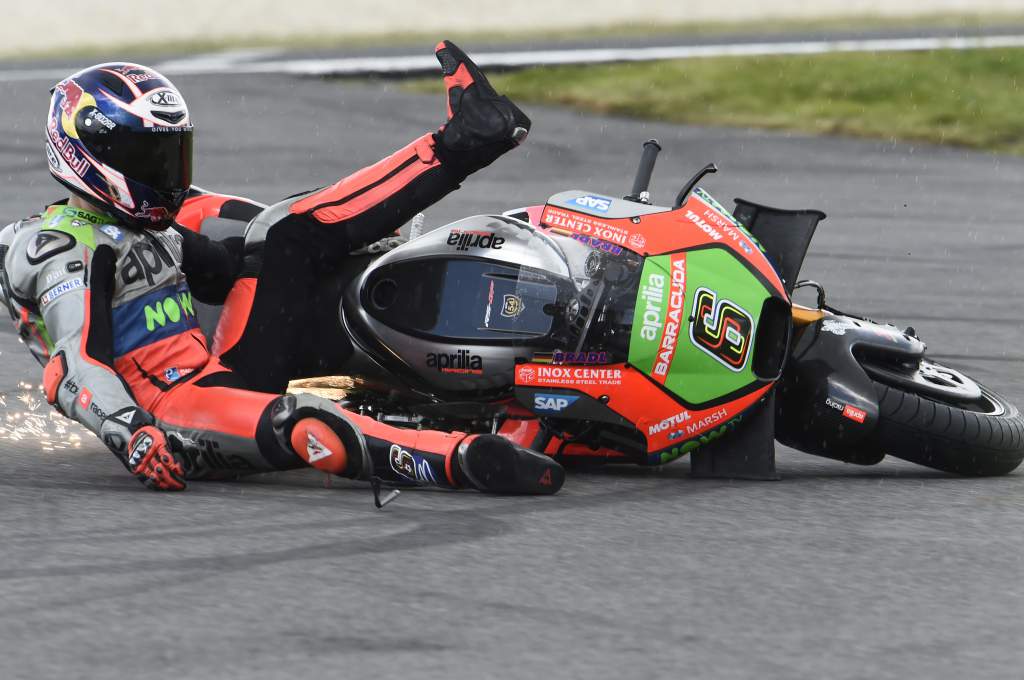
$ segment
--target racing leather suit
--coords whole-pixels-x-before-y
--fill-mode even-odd
[[[297,468],[309,462],[274,434],[273,416],[287,398],[280,394],[291,377],[295,337],[303,332],[304,304],[321,269],[367,242],[373,241],[458,186],[431,153],[433,141],[428,134],[394,156],[324,189],[270,207],[250,224],[247,252],[238,238],[219,243],[182,228],[159,231],[127,229],[94,212],[56,203],[41,214],[8,226],[0,234],[0,279],[5,300],[21,336],[44,368],[44,385],[47,401],[97,434],[124,463],[128,438],[148,423],[177,436],[188,479]],[[458,444],[471,440],[463,434],[398,429],[344,410],[329,401],[300,394],[301,403],[329,411],[355,425],[369,449],[376,473],[393,481],[429,483],[449,487],[465,486],[451,460]],[[217,305],[227,300],[211,351],[197,323],[195,300]],[[337,200],[352,193],[366,198],[354,205]],[[393,173],[397,165],[413,170]],[[236,204],[232,209],[258,209]]]
[[[347,452],[363,451],[363,467],[372,462],[373,473],[391,481],[523,493],[522,485],[479,481],[487,466],[474,468],[463,454],[492,437],[394,428],[311,395],[281,395],[289,379],[297,377],[297,356],[319,278],[334,272],[352,251],[379,239],[457,187],[466,176],[515,146],[530,124],[524,115],[490,89],[470,88],[483,78],[462,53],[444,63],[457,48],[442,42],[439,53],[449,87],[449,121],[438,133],[424,135],[389,157],[327,187],[291,198],[263,210],[240,200],[214,202],[210,214],[231,210],[252,218],[244,240],[213,241],[179,226],[167,231],[130,230],[88,210],[56,204],[41,214],[6,227],[0,234],[0,281],[4,298],[22,338],[44,366],[46,400],[97,434],[127,466],[126,447],[133,434],[150,424],[169,434],[188,479],[288,469],[309,465],[328,472],[345,473],[311,434],[307,446],[281,434],[282,423],[302,417],[332,423]],[[475,96],[502,116],[502,138],[475,143],[452,119]],[[523,469],[536,476],[526,493],[548,493],[561,486],[561,469],[532,461]],[[197,324],[194,301],[225,306],[210,349]]]

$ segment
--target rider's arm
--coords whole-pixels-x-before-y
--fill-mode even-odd
[[[12,291],[19,299],[38,310],[44,322],[45,333],[51,343],[50,358],[44,372],[44,387],[48,401],[98,435],[124,463],[129,438],[139,427],[153,422],[152,417],[137,405],[128,387],[113,368],[112,297],[114,290],[115,252],[110,246],[101,244],[92,251],[80,245],[64,248],[47,245],[45,239],[71,239],[62,232],[41,231],[26,234],[15,243],[5,262]]]
[[[230,291],[242,267],[243,257],[243,237],[233,237],[217,241],[186,228],[176,226],[175,230],[182,236],[182,268],[189,288],[196,299],[207,304],[222,304]]]

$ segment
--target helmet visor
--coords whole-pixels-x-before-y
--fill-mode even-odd
[[[118,125],[110,130],[103,128],[97,133],[77,125],[81,140],[96,159],[123,174],[126,178],[149,187],[158,192],[175,194],[186,190],[191,186],[192,164],[192,143],[193,133],[191,128],[155,128],[141,131]]]

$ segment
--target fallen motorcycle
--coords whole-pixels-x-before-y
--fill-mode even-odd
[[[705,476],[774,478],[773,439],[804,452],[862,465],[878,464],[886,454],[962,476],[1007,474],[1024,460],[1024,421],[1016,406],[963,373],[927,358],[926,346],[911,327],[904,330],[830,308],[820,284],[797,280],[809,243],[824,213],[814,210],[781,210],[739,199],[730,213],[697,183],[716,167],[709,164],[684,185],[670,208],[651,204],[647,189],[660,146],[647,142],[631,194],[622,199],[584,191],[566,191],[552,196],[545,205],[465,218],[406,241],[397,237],[372,245],[359,269],[342,278],[331,317],[355,349],[332,371],[355,379],[345,398],[346,406],[394,425],[498,433],[567,462],[627,462],[659,466],[692,452],[694,472]],[[793,304],[791,295],[799,287],[817,292],[816,308]],[[199,220],[186,204],[183,222]]]

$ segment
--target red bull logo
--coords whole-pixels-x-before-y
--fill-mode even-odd
[[[56,88],[63,96],[60,106],[65,115],[72,118],[77,110],[82,96],[85,94],[83,90],[75,81],[68,79],[58,84]]]
[[[134,213],[134,217],[157,223],[164,222],[170,219],[172,216],[169,210],[165,207],[151,206],[145,200],[140,209]]]

